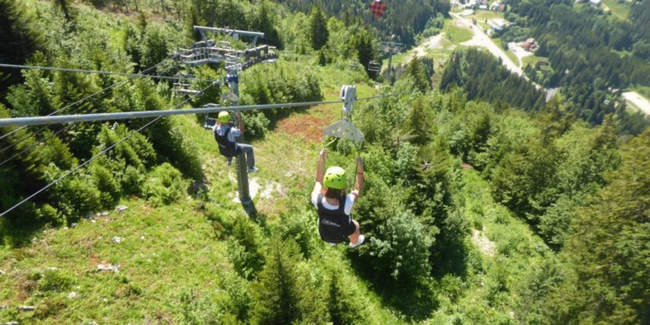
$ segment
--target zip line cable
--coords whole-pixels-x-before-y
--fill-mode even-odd
[[[18,207],[62,180],[63,179],[101,156],[129,138],[145,129],[158,121],[164,117],[162,115],[157,117],[138,129],[132,132],[125,137],[119,140],[86,161],[78,165],[47,185],[26,198],[19,202],[0,214],[0,218],[4,216]],[[177,108],[189,101],[192,98],[188,98],[183,101],[175,106],[173,109]],[[214,85],[214,82],[207,87],[200,91],[201,96],[206,90]]]
[[[338,99],[339,100],[325,101],[275,104],[249,105],[239,106],[180,109],[145,111],[126,112],[118,113],[105,113],[55,116],[0,119],[0,127],[14,126],[71,123],[98,121],[103,121],[118,120],[164,116],[195,114],[203,114],[214,113],[224,111],[246,111],[308,106],[342,103],[344,100]],[[357,101],[361,101],[396,96],[400,94],[387,94],[370,97],[357,99]]]
[[[211,82],[213,81],[200,79],[193,77],[181,77],[171,76],[153,75],[149,75],[143,74],[146,70],[141,73],[129,73],[115,72],[96,70],[91,70],[68,68],[47,67],[43,66],[31,66],[11,64],[0,64],[0,67],[8,68],[25,69],[45,70],[52,71],[72,72],[77,73],[97,74],[106,75],[110,75],[125,76],[133,78],[150,78],[154,79],[177,80],[184,80],[204,82]],[[157,66],[161,64],[155,65]]]
[[[46,116],[51,116],[80,103],[97,95],[118,86],[122,86],[130,81],[136,77],[130,77],[129,79],[113,84],[99,91],[94,93],[68,105],[61,108],[56,111],[49,114]],[[0,150],[0,154],[4,153],[7,150],[14,147],[19,144],[34,136],[38,132],[43,130],[46,127],[41,127],[32,134],[29,134],[21,139],[6,147]],[[0,137],[0,141],[1,140],[25,128],[27,126],[22,126]],[[148,72],[160,66],[163,62],[157,64],[144,70],[143,73]],[[0,64],[0,66],[5,66],[5,64]]]
[[[71,128],[75,124],[69,124],[61,129],[55,133],[39,141],[18,153],[0,163],[0,167],[12,160],[25,153],[33,150],[44,142]],[[162,62],[143,71],[146,72],[162,64]],[[10,148],[14,146],[8,146],[10,147],[0,150],[0,154]],[[31,136],[27,136],[26,138],[13,145],[16,145],[24,140],[26,140]],[[45,128],[44,126],[39,128],[35,133]],[[131,77],[128,81],[132,80],[135,77]]]

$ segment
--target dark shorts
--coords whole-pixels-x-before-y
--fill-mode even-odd
[[[349,221],[347,226],[346,237],[348,237],[354,233],[357,230],[352,218],[349,218]]]

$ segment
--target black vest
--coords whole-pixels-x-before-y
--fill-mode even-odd
[[[331,243],[338,243],[342,242],[347,238],[350,216],[345,214],[345,210],[346,197],[344,194],[339,200],[339,208],[336,210],[329,210],[324,207],[322,203],[323,197],[322,193],[318,195],[317,203],[319,219],[319,232],[322,240]]]
[[[213,132],[215,139],[218,144],[219,150],[221,154],[226,157],[234,157],[240,153],[240,149],[236,142],[232,142],[228,140],[228,136],[230,133],[232,128],[232,124],[229,124],[226,132],[222,135],[218,135],[217,129]]]

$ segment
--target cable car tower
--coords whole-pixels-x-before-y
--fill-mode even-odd
[[[222,100],[230,102],[231,106],[239,106],[239,77],[238,72],[246,70],[256,64],[266,62],[276,62],[278,57],[274,47],[267,45],[256,46],[260,37],[264,37],[265,33],[224,28],[219,28],[200,26],[194,26],[194,30],[200,33],[202,40],[196,43],[189,49],[182,49],[176,52],[174,56],[181,64],[190,67],[206,64],[220,65],[223,61],[227,73],[225,79],[229,91],[222,95]],[[245,160],[242,156],[238,156],[238,163],[239,200],[247,208],[252,207],[252,200],[249,193],[248,172]],[[231,36],[234,41],[238,41],[243,37],[252,38],[249,49],[242,50],[234,49],[229,41],[218,41],[209,39],[209,33],[217,33]],[[186,85],[179,82],[180,86],[178,92],[191,94],[192,90],[184,88]],[[206,118],[206,127],[215,123],[214,119]],[[238,142],[244,142],[244,133],[242,129]],[[239,118],[241,111],[235,111],[234,117]],[[207,104],[206,106],[214,106],[217,104]]]

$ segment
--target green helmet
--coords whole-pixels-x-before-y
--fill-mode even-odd
[[[231,118],[229,113],[225,111],[223,111],[218,114],[218,121],[221,123],[229,123]]]
[[[340,167],[337,166],[328,168],[324,176],[324,183],[323,185],[327,188],[335,189],[340,190],[344,189],[346,184],[346,173],[344,169]]]

